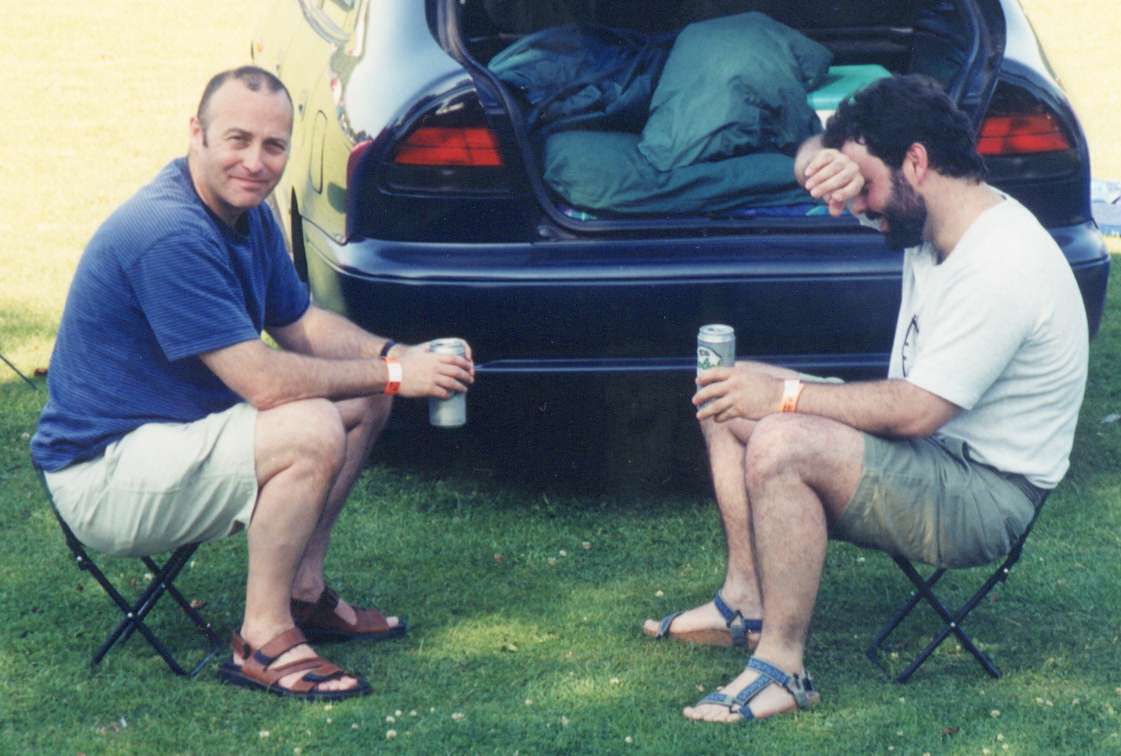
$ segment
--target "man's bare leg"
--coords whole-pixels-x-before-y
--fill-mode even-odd
[[[289,604],[297,567],[322,515],[327,498],[345,461],[345,431],[340,415],[334,404],[326,400],[316,399],[289,403],[257,414],[255,455],[259,492],[247,535],[249,556],[245,612],[240,634],[253,648],[259,648],[281,633],[294,627]],[[275,661],[274,666],[313,656],[312,648],[305,644],[288,651]],[[321,684],[320,690],[348,689],[356,685],[355,678],[345,677]],[[299,672],[283,678],[279,685],[289,687],[305,673]],[[244,660],[235,654],[234,663],[241,664]]]
[[[839,517],[855,491],[863,468],[863,435],[849,427],[826,419],[799,415],[773,415],[758,422],[747,449],[747,492],[752,503],[751,518],[766,622],[755,655],[789,674],[802,674],[805,644],[825,557],[829,523]],[[773,685],[758,695],[749,706],[756,717],[761,718],[796,707],[791,695]],[[683,713],[690,718],[711,721],[738,721],[741,715],[727,711],[727,707],[709,704],[686,708]],[[727,695],[734,696],[759,675],[749,668],[722,688]]]
[[[292,590],[293,597],[308,602],[316,602],[325,587],[324,564],[333,527],[352,489],[373,446],[387,422],[393,401],[386,397],[369,397],[336,402],[346,435],[345,460],[327,499],[326,506],[300,563]],[[355,623],[356,615],[353,608],[340,598],[335,611],[347,623]],[[388,624],[393,627],[400,623],[398,617],[387,617]]]
[[[725,537],[727,555],[725,580],[720,591],[725,603],[733,610],[737,610],[747,619],[761,619],[763,615],[760,586],[756,571],[749,498],[746,485],[747,447],[756,423],[740,419],[723,423],[707,420],[700,423],[706,444],[717,504]],[[683,613],[672,622],[670,635],[689,633],[695,638],[704,638],[705,631],[714,631],[714,639],[727,634],[726,622],[712,600]],[[797,372],[763,363],[746,363],[755,369],[783,379],[797,377]],[[653,636],[659,631],[658,620],[647,619],[643,628],[645,634]],[[749,632],[748,644],[753,646],[759,635]]]
[[[726,573],[721,592],[722,597],[729,607],[749,619],[762,618],[761,595],[754,564],[754,551],[751,540],[749,506],[745,477],[745,457],[749,438],[755,423],[741,420],[724,423],[707,420],[700,424],[706,443],[716,500],[725,536],[727,554]],[[680,635],[705,643],[706,631],[713,631],[712,643],[727,635],[726,622],[712,600],[683,613],[674,619],[670,627],[670,636]],[[646,619],[643,629],[645,634],[653,636],[659,631],[659,620]],[[749,643],[755,640],[749,636]]]

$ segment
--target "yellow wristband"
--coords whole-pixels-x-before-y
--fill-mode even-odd
[[[779,405],[778,411],[782,413],[792,413],[797,411],[797,404],[805,385],[799,379],[786,379],[784,383],[783,395]]]

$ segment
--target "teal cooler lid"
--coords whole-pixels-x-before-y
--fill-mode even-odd
[[[824,85],[808,93],[808,102],[815,111],[835,111],[841,101],[864,86],[877,80],[891,75],[889,71],[879,64],[863,64],[861,65],[851,65],[831,66],[828,70]]]

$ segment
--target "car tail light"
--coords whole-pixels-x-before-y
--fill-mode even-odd
[[[499,167],[503,165],[496,136],[488,127],[455,127],[423,126],[412,130],[397,147],[393,162],[399,165]]]
[[[385,152],[381,181],[383,187],[392,192],[477,195],[508,192],[510,183],[499,137],[490,127],[475,91],[461,93],[444,101],[413,121]]]
[[[988,116],[983,123],[977,143],[979,154],[986,155],[1027,154],[1068,150],[1072,146],[1050,113],[1022,116]]]
[[[994,94],[990,108],[981,126],[977,141],[978,152],[984,156],[1005,156],[1060,152],[1070,150],[1072,146],[1059,120],[1047,106],[1023,90],[1002,84]]]

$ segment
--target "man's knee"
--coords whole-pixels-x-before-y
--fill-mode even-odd
[[[815,435],[821,433],[814,418],[795,415],[772,414],[757,421],[747,447],[746,458],[746,471],[748,487],[757,486],[780,476],[798,472],[802,468],[802,463],[817,447]]]
[[[341,415],[333,402],[325,399],[310,399],[290,403],[259,413],[257,431],[257,449],[259,474],[263,468],[271,467],[277,470],[294,465],[305,466],[333,478],[341,468],[345,458],[346,444],[346,431]]]

